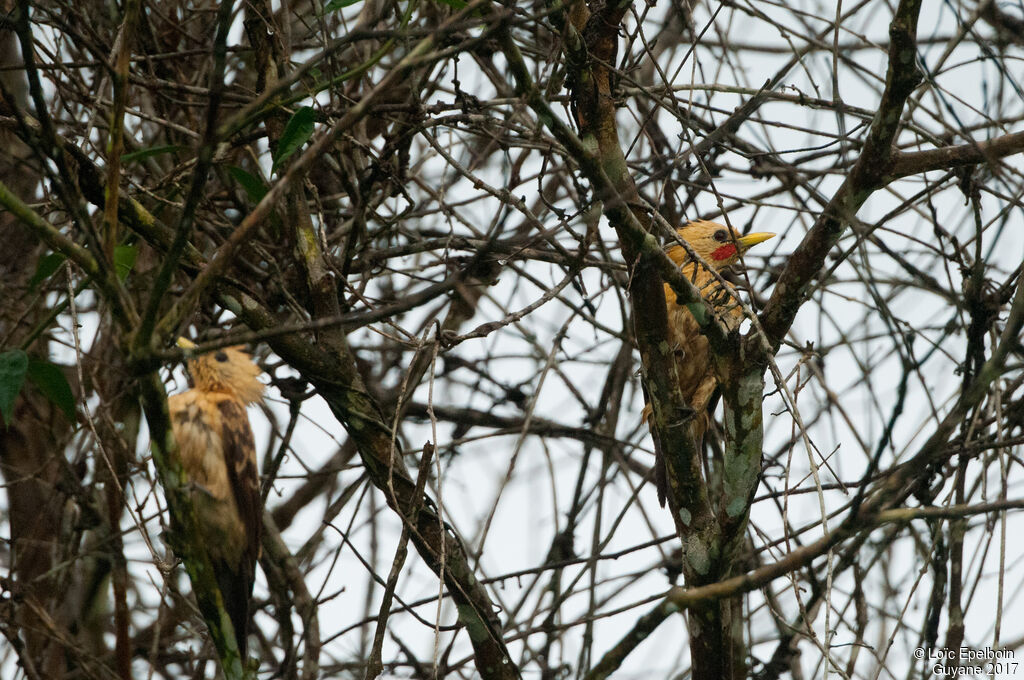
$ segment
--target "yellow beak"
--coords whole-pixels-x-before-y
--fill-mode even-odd
[[[176,341],[176,345],[180,348],[186,350],[194,350],[197,346],[196,344],[187,339],[183,337],[179,337]]]
[[[775,237],[775,233],[765,232],[756,232],[737,238],[737,242],[743,250],[745,250],[755,245]]]

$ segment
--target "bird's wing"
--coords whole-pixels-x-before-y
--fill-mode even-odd
[[[234,626],[237,642],[243,657],[246,653],[246,643],[249,620],[249,603],[253,587],[255,563],[259,555],[262,529],[262,519],[254,437],[246,414],[244,405],[232,399],[223,399],[217,405],[221,418],[221,441],[228,482],[233,494],[245,534],[244,553],[231,563],[215,569],[225,606]]]
[[[232,490],[240,518],[245,525],[247,556],[250,565],[258,558],[262,524],[258,475],[254,437],[243,405],[231,399],[224,399],[217,404],[221,417],[221,435],[222,447],[229,485]]]

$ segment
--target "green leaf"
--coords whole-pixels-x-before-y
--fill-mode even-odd
[[[438,1],[451,7],[455,9],[460,10],[467,6],[467,2],[464,0],[438,0]]]
[[[238,167],[232,166],[228,166],[227,171],[241,186],[246,193],[250,201],[257,204],[266,194],[268,190],[262,180],[248,172]]]
[[[311,107],[306,106],[298,109],[288,122],[278,144],[272,171],[276,171],[281,164],[305,144],[313,134],[314,126],[314,113]]]
[[[62,370],[55,364],[35,359],[29,359],[27,369],[27,377],[43,394],[47,398],[63,412],[70,421],[75,422],[76,406],[75,399],[70,386]]]
[[[36,270],[29,282],[29,288],[33,289],[54,274],[61,265],[66,259],[64,255],[60,253],[49,253],[40,257],[38,261]]]
[[[324,14],[344,8],[356,4],[362,0],[331,0],[324,8]]]
[[[0,414],[5,424],[10,425],[14,402],[20,391],[24,381],[29,361],[26,353],[19,349],[0,353]]]
[[[132,269],[136,260],[138,252],[137,247],[130,245],[120,245],[115,247],[114,252],[114,262],[117,275],[120,280],[124,281]]]
[[[149,157],[176,152],[183,148],[179,145],[165,145],[139,150],[121,155],[121,163],[127,163],[144,159]]]

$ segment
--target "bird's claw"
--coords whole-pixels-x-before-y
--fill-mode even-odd
[[[183,489],[188,493],[193,494],[197,492],[202,494],[211,499],[215,498],[211,492],[203,485],[192,481],[188,481],[183,485]]]

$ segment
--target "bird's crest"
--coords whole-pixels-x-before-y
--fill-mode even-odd
[[[232,346],[189,358],[186,363],[189,374],[195,387],[203,391],[227,394],[243,404],[255,403],[262,399],[265,387],[258,379],[261,370],[252,360],[249,354],[243,350],[242,346]],[[192,351],[197,346],[184,338],[179,338],[177,344],[184,349]]]

